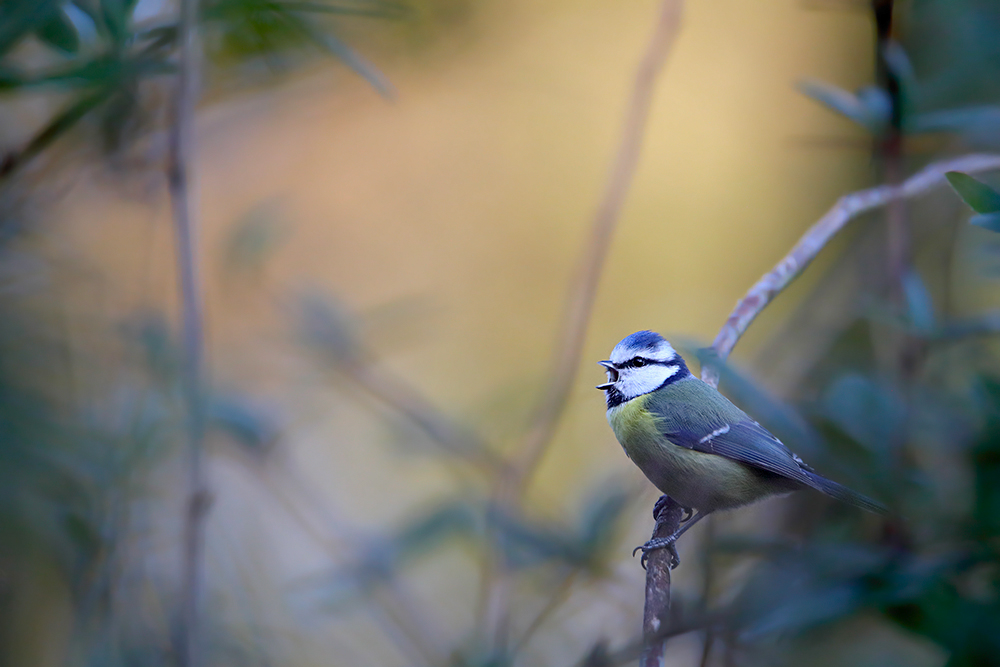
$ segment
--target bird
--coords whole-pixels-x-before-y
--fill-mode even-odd
[[[605,369],[608,381],[595,387],[605,392],[608,422],[626,454],[661,492],[685,508],[686,520],[669,537],[653,538],[632,552],[642,551],[643,567],[650,552],[665,548],[670,550],[672,569],[679,564],[675,543],[682,534],[712,512],[738,508],[770,497],[810,488],[875,514],[888,514],[886,506],[818,474],[784,444],[713,387],[691,374],[684,360],[660,334],[647,330],[630,334],[615,346],[608,360],[598,362]]]

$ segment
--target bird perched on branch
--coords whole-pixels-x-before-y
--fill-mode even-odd
[[[612,351],[610,360],[598,362],[606,369],[608,382],[596,387],[606,393],[608,421],[627,455],[658,489],[688,510],[688,519],[669,537],[652,539],[636,550],[643,550],[643,565],[650,551],[665,548],[672,550],[672,568],[680,564],[674,544],[681,534],[712,512],[740,507],[771,496],[809,487],[870,512],[886,514],[886,507],[844,486],[820,476],[775,437],[715,389],[692,375],[681,357],[661,335],[650,331],[641,331],[624,338]]]

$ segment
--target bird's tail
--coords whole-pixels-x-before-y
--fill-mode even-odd
[[[876,514],[883,515],[889,514],[889,510],[883,505],[847,487],[832,481],[814,473],[804,471],[811,481],[812,487],[836,499]]]

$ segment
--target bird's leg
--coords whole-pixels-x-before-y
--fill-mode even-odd
[[[659,523],[661,515],[671,498],[665,494],[660,496],[654,505],[653,512],[653,518]],[[683,523],[687,521],[693,516],[693,510],[690,508],[682,507],[684,515],[679,522]]]
[[[692,517],[682,525],[670,536],[663,538],[652,538],[644,544],[636,548],[633,552],[633,556],[637,551],[642,551],[642,556],[640,562],[644,569],[650,552],[660,549],[669,549],[671,554],[671,569],[677,568],[680,561],[677,553],[675,544],[677,539],[685,532],[709,513],[699,511]],[[659,524],[659,516],[657,520]]]

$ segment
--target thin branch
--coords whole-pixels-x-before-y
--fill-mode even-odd
[[[758,281],[737,304],[713,342],[713,347],[721,360],[725,360],[748,327],[765,307],[801,273],[835,235],[850,221],[862,213],[884,206],[891,202],[908,199],[924,193],[945,182],[944,174],[949,171],[975,173],[1000,169],[1000,155],[986,154],[973,154],[931,164],[899,185],[883,185],[842,196],[832,208],[807,231],[787,255],[769,272]],[[714,387],[718,385],[718,370],[707,364],[702,370],[702,379]]]
[[[204,337],[202,291],[200,278],[196,212],[190,174],[194,150],[194,119],[199,87],[199,49],[197,33],[198,0],[182,0],[180,8],[178,77],[173,122],[169,132],[169,150],[167,177],[173,212],[182,313],[183,389],[188,421],[188,488],[182,540],[182,582],[178,650],[178,664],[182,667],[198,667],[202,664],[199,631],[203,590],[203,561],[205,524],[209,503],[209,495],[203,463],[204,418],[203,383]]]
[[[380,370],[367,360],[346,364],[344,370],[366,391],[378,400],[410,421],[443,450],[468,462],[487,475],[491,476],[508,470],[509,466],[487,443],[470,430],[462,427],[443,413],[416,389],[397,376]]]
[[[520,448],[520,455],[515,464],[513,485],[518,488],[526,482],[537,465],[553,435],[558,420],[564,409],[575,378],[602,270],[614,231],[637,168],[657,77],[666,61],[679,29],[684,0],[662,0],[660,7],[660,15],[645,53],[637,69],[619,146],[602,198],[593,218],[591,234],[571,290],[558,337],[559,345],[550,381],[532,424]]]
[[[569,573],[565,575],[556,589],[541,610],[528,626],[523,635],[511,651],[512,656],[516,655],[527,645],[549,617],[568,599],[579,571],[577,568],[573,568]]]
[[[643,635],[645,640],[639,662],[639,667],[665,667],[665,655],[664,650],[666,637],[661,637],[661,631],[670,625],[671,583],[671,564],[672,554],[670,549],[660,549],[650,553],[647,561],[643,626]],[[652,538],[667,538],[676,532],[680,526],[683,509],[675,500],[669,498],[660,510]]]
[[[253,469],[264,487],[309,538],[335,560],[343,558],[344,554],[362,543],[365,537],[338,517],[322,497],[286,456],[279,459],[272,459],[269,467]],[[369,611],[375,614],[380,628],[404,656],[418,655],[417,664],[432,667],[446,663],[447,650],[441,638],[442,633],[431,627],[429,615],[421,612],[421,605],[412,599],[408,589],[394,576],[372,590]],[[315,521],[304,511],[296,497],[319,517]]]
[[[715,537],[715,514],[709,516],[705,519],[704,538],[702,548],[703,576],[701,596],[702,609],[706,611],[714,582],[715,576],[713,553]],[[704,634],[700,667],[708,667],[715,639],[715,633],[713,628],[707,628]]]
[[[642,659],[652,645],[656,644],[662,646],[668,639],[700,630],[721,627],[724,616],[713,614],[680,623],[665,625],[653,634],[644,633],[642,637],[632,641],[623,647],[615,651],[605,653],[598,664],[602,667],[613,667],[630,663]]]

